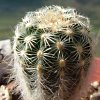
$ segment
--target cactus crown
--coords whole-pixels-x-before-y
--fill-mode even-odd
[[[90,29],[89,31],[89,27],[90,27],[88,18],[85,17],[78,14],[77,13],[75,9],[69,8],[65,8],[57,6],[48,6],[50,7],[45,7],[33,12],[28,12],[22,21],[17,25],[15,33],[14,42],[14,47],[13,45],[14,53],[15,64],[14,69],[14,74],[16,74],[15,78],[21,91],[22,95],[25,100],[28,100],[30,97],[30,100],[66,100],[72,93],[72,92],[75,88],[81,79],[82,76],[85,75],[90,64],[92,53],[91,39],[89,35]]]

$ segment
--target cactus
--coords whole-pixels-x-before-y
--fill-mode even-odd
[[[28,12],[24,18],[22,20],[16,27],[14,41],[13,49],[14,51],[14,62],[13,75],[16,83],[18,87],[17,89],[21,91],[22,98],[25,100],[67,100],[72,95],[74,90],[76,89],[81,80],[85,77],[91,62],[92,56],[92,43],[90,35],[89,36],[90,30],[90,25],[89,20],[88,18],[78,14],[76,10],[71,8],[65,8],[58,6],[47,6],[49,7],[44,7],[33,12]]]

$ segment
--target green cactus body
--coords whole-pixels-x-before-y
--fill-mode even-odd
[[[48,6],[50,7],[45,7],[38,10],[34,12],[28,12],[23,20],[22,18],[22,22],[17,25],[15,33],[13,50],[14,48],[14,61],[15,59],[14,68],[15,80],[18,85],[18,89],[20,89],[22,96],[24,100],[68,100],[69,96],[70,97],[77,86],[82,79],[83,76],[85,76],[91,61],[92,55],[92,50],[91,39],[89,35],[89,22],[88,18],[84,17],[85,16],[78,15],[75,9],[59,7],[60,6]]]

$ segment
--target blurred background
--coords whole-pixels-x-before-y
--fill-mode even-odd
[[[65,7],[71,7],[76,8],[79,13],[90,18],[91,22],[91,33],[95,42],[94,42],[96,46],[95,47],[95,55],[99,57],[100,57],[100,27],[99,29],[100,25],[100,0],[0,0],[0,40],[11,39],[14,34],[15,27],[17,23],[21,21],[21,17],[22,19],[26,13],[26,12],[36,10],[38,8],[43,7],[41,6],[55,5],[59,5]]]

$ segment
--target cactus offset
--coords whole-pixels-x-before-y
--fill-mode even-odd
[[[50,7],[45,7],[38,10],[34,12],[30,12],[26,14],[25,18],[17,25],[15,33],[13,50],[14,48],[14,68],[15,80],[18,85],[18,89],[20,89],[22,96],[24,100],[67,100],[71,95],[73,90],[75,90],[75,89],[81,80],[83,76],[85,76],[91,61],[92,55],[92,50],[91,39],[89,35],[90,30],[89,29],[89,22],[88,18],[84,17],[85,16],[78,15],[75,9],[59,7],[60,6],[48,6]]]

